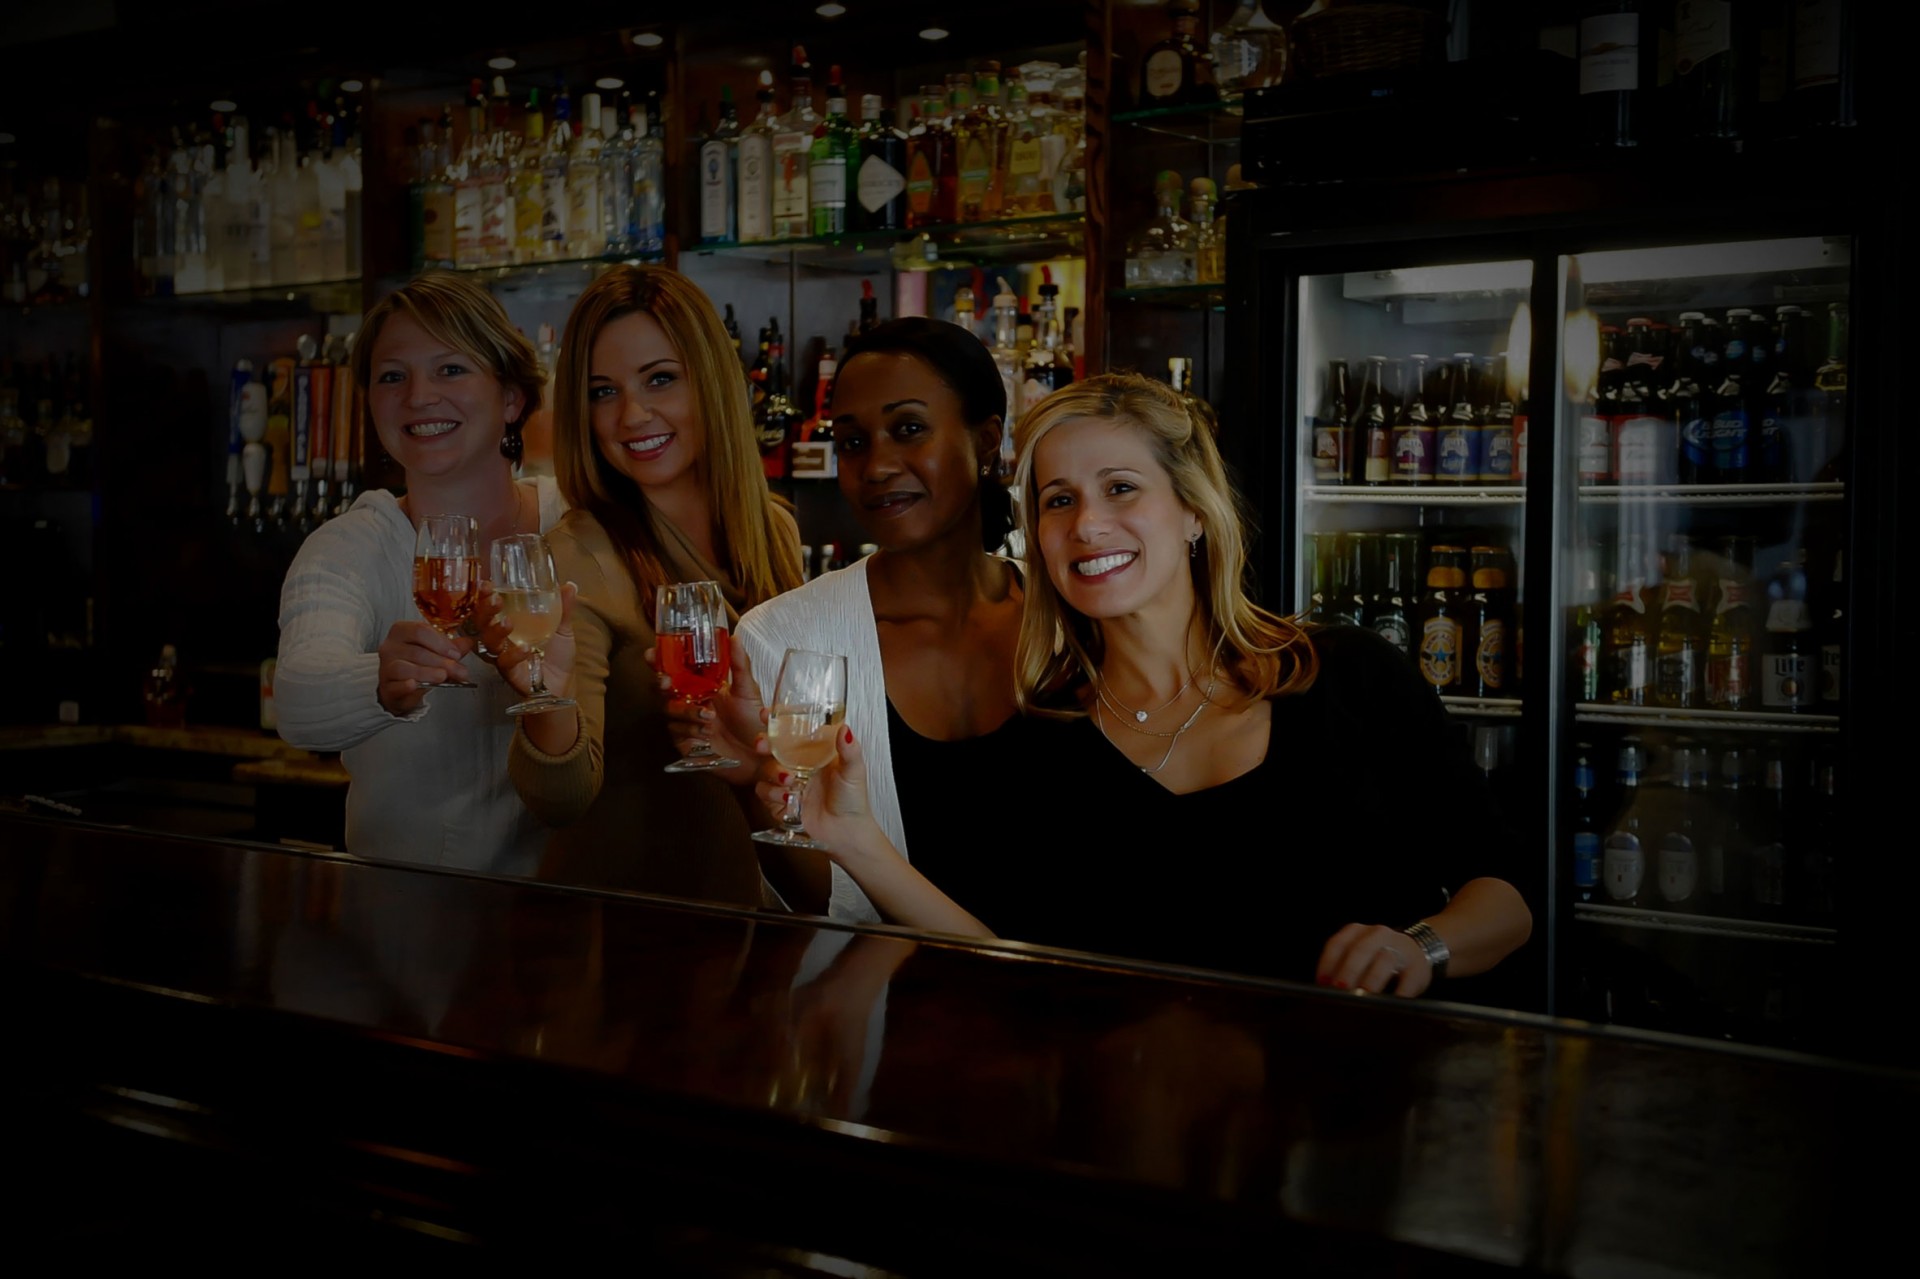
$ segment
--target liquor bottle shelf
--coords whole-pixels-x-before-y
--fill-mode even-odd
[[[1496,718],[1517,719],[1521,717],[1523,704],[1520,698],[1475,698],[1441,695],[1439,700],[1449,713],[1457,716],[1473,718]]]
[[[1631,725],[1644,727],[1687,728],[1716,731],[1736,731],[1838,734],[1842,718],[1838,715],[1677,709],[1582,702],[1575,705],[1575,722]]]
[[[1816,945],[1835,945],[1837,937],[1836,930],[1830,927],[1609,905],[1597,903],[1575,903],[1574,912],[1576,920],[1612,926],[1694,935],[1791,942]]]
[[[1179,309],[1225,311],[1224,285],[1216,283],[1123,288],[1109,291],[1108,297],[1111,301],[1137,303]]]
[[[1397,485],[1376,487],[1308,485],[1305,492],[1309,501],[1330,504],[1367,504],[1433,506],[1466,506],[1521,505],[1525,499],[1525,487],[1516,485]]]
[[[1771,505],[1784,502],[1835,502],[1845,500],[1844,482],[1822,482],[1764,484],[1636,485],[1580,485],[1577,492],[1581,499],[1599,505],[1627,504],[1745,506]]]
[[[136,305],[143,308],[194,308],[230,312],[284,313],[288,311],[357,314],[363,309],[361,277],[352,277],[207,292],[180,293],[136,299]]]
[[[1140,130],[1184,141],[1214,146],[1235,146],[1241,141],[1240,129],[1244,112],[1243,99],[1235,96],[1218,102],[1142,109],[1114,114],[1113,120],[1116,125],[1129,125]]]
[[[754,242],[705,243],[686,247],[681,256],[732,256],[783,264],[791,260],[814,269],[881,270],[934,270],[965,267],[985,263],[1040,261],[1084,253],[1087,227],[1085,214],[1043,215],[924,227],[906,231],[845,232],[830,235]]]

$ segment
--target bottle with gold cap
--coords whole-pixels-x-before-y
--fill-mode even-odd
[[[1462,663],[1465,650],[1466,586],[1466,548],[1445,544],[1431,547],[1425,588],[1418,601],[1415,658],[1420,675],[1438,694],[1459,695],[1463,681]]]
[[[1217,216],[1218,196],[1216,184],[1207,177],[1196,177],[1189,185],[1189,211],[1195,239],[1195,282],[1203,284],[1224,282],[1226,249],[1224,227]]]
[[[1471,579],[1464,622],[1461,691],[1464,696],[1480,698],[1510,697],[1512,621],[1502,547],[1482,545],[1471,548]]]

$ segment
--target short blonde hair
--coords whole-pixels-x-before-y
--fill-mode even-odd
[[[608,324],[629,314],[644,312],[660,324],[684,365],[704,427],[706,480],[715,521],[725,541],[725,554],[750,604],[761,602],[802,583],[799,546],[789,522],[774,519],[773,500],[760,459],[747,382],[733,342],[705,293],[684,275],[664,267],[623,265],[608,269],[583,291],[570,312],[555,371],[554,442],[556,480],[569,504],[594,515],[623,554],[643,599],[651,599],[656,587],[671,581],[645,515],[645,495],[601,456],[590,422],[591,347]]]
[[[518,416],[507,424],[500,452],[511,462],[518,463],[522,450],[521,432],[528,417],[540,406],[546,380],[533,344],[512,324],[500,302],[480,284],[469,277],[446,271],[430,271],[418,276],[372,306],[364,316],[350,354],[351,373],[363,393],[371,386],[373,348],[386,321],[404,312],[428,334],[472,359],[504,385],[520,390],[523,400]],[[362,421],[362,430],[372,427],[370,421]]]
[[[1206,626],[1206,642],[1251,701],[1306,691],[1317,675],[1319,657],[1301,624],[1258,607],[1247,594],[1246,519],[1210,429],[1195,419],[1170,386],[1135,372],[1101,375],[1055,392],[1018,420],[1015,485],[1021,494],[1020,526],[1037,570],[1028,574],[1016,658],[1017,699],[1024,711],[1057,717],[1084,714],[1073,694],[1096,670],[1105,653],[1098,623],[1064,603],[1046,570],[1037,530],[1039,507],[1033,472],[1036,447],[1054,428],[1072,420],[1095,419],[1123,424],[1145,435],[1182,505],[1201,519],[1202,535],[1191,563],[1195,592]]]

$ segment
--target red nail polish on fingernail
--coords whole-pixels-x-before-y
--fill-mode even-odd
[[[787,783],[791,775],[785,771],[778,774],[778,781],[783,784]]]
[[[852,744],[854,739],[852,731],[849,726],[845,731],[845,740],[847,744]]]
[[[791,791],[785,791],[782,795],[782,804],[784,805],[791,802]]]
[[[1331,983],[1334,988],[1344,990],[1348,988],[1348,983],[1340,980],[1336,980]]]

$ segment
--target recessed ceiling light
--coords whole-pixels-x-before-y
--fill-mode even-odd
[[[827,18],[839,17],[847,12],[846,6],[838,3],[826,3],[818,6],[815,11],[820,16]]]
[[[935,27],[930,27],[919,31],[920,38],[930,41],[937,41],[947,38],[950,33],[946,29]]]
[[[502,55],[488,60],[487,64],[489,68],[499,71],[513,70],[517,65],[517,61],[510,56]]]
[[[364,87],[363,82],[357,79],[350,79],[342,82],[340,87],[344,92],[351,93],[359,93]]]
[[[210,103],[210,109],[216,112],[228,113],[237,110],[237,105],[232,99],[216,99]]]
[[[620,78],[611,76],[604,76],[595,81],[596,87],[603,90],[617,90],[624,87],[624,80]]]
[[[664,37],[654,32],[644,32],[637,35],[634,40],[636,46],[644,48],[655,48],[661,46],[664,42]]]

